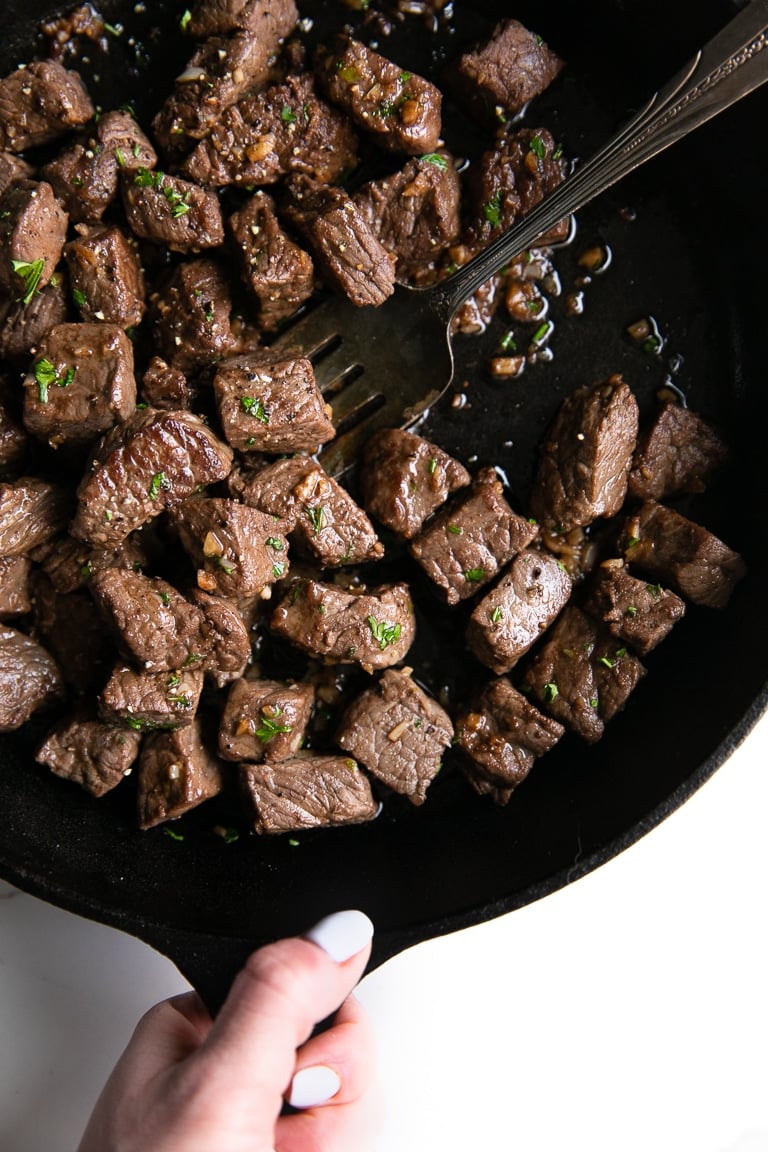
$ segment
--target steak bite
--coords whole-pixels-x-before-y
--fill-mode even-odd
[[[27,455],[28,445],[28,438],[23,428],[17,419],[15,413],[7,402],[3,393],[3,382],[0,378],[0,481],[15,478],[23,470]]]
[[[344,756],[303,754],[294,758],[274,762],[268,760],[258,764],[245,763],[240,769],[243,789],[254,810],[254,829],[261,834],[275,834],[300,831],[307,828],[326,827],[365,822],[377,816],[379,807],[372,794],[370,784],[353,759]]]
[[[538,36],[513,19],[505,19],[498,23],[485,44],[461,55],[449,74],[451,86],[463,102],[485,123],[503,123],[523,109],[524,105],[544,91],[559,74],[564,65],[560,57]]]
[[[48,767],[55,775],[78,784],[96,797],[101,797],[119,784],[131,771],[139,752],[141,736],[138,732],[113,727],[100,721],[83,717],[70,720],[63,720],[56,725],[39,747],[35,757],[36,762]]]
[[[332,663],[357,663],[367,672],[397,664],[407,654],[415,635],[415,621],[409,588],[404,584],[384,585],[367,592],[351,593],[335,585],[309,579],[295,581],[276,607],[270,622],[271,628],[303,651]]]
[[[78,73],[66,69],[56,61],[44,60],[20,67],[0,81],[0,148],[19,153],[52,141],[90,120],[96,111]]]
[[[467,645],[477,658],[498,675],[509,671],[532,646],[562,610],[571,593],[571,579],[560,562],[547,552],[526,549],[516,556],[498,584],[478,603],[468,623],[466,635]]]
[[[64,683],[73,696],[84,698],[100,690],[115,658],[114,647],[105,631],[88,592],[83,589],[61,594],[42,572],[32,572],[32,585],[35,634],[59,665]]]
[[[224,239],[223,219],[218,199],[214,193],[180,178],[155,170],[142,168],[123,176],[121,185],[122,198],[127,220],[134,235],[183,253],[222,246]]]
[[[640,656],[644,656],[666,637],[676,622],[681,619],[685,611],[685,602],[669,590],[630,575],[620,560],[608,560],[591,575],[587,598],[584,603],[585,610],[605,624],[612,635],[631,646]]]
[[[6,151],[0,151],[0,195],[4,194],[7,188],[21,180],[29,179],[34,176],[34,168],[20,157]]]
[[[229,218],[229,226],[240,258],[243,280],[257,302],[260,327],[266,331],[273,331],[311,295],[314,287],[314,267],[310,255],[293,242],[281,228],[274,210],[274,203],[266,193],[259,191]]]
[[[149,406],[158,410],[170,411],[182,409],[187,410],[192,406],[193,392],[190,388],[185,374],[179,368],[173,367],[160,356],[153,356],[142,377],[141,390],[142,400]]]
[[[532,513],[548,533],[565,534],[575,527],[586,526],[599,517],[610,517],[619,511],[627,495],[627,485],[638,429],[638,405],[632,393],[620,376],[616,375],[596,386],[578,388],[563,400],[541,446],[537,473],[531,496]]]
[[[267,757],[273,762],[292,758],[301,748],[314,703],[314,687],[309,684],[285,684],[273,681],[240,679],[234,682],[229,689],[220,724],[218,743],[219,753],[224,759],[234,761],[260,761]]]
[[[138,732],[150,732],[190,726],[196,714],[205,676],[200,668],[182,668],[176,671],[140,671],[123,664],[117,664],[98,698],[99,712],[103,719],[110,724],[118,724]]]
[[[0,734],[18,729],[37,711],[53,704],[63,695],[63,683],[60,669],[49,652],[29,636],[8,626],[0,626]]]
[[[424,522],[457,490],[470,484],[472,478],[465,468],[436,445],[414,433],[397,429],[384,429],[370,438],[365,446],[359,470],[363,506],[370,515],[406,539],[411,539],[419,532]]]
[[[70,305],[64,277],[57,273],[44,288],[37,290],[29,301],[25,302],[26,298],[0,301],[0,359],[19,364],[20,370],[26,370],[30,356],[35,353],[51,328],[66,321],[70,314]]]
[[[503,487],[494,470],[488,467],[478,473],[468,494],[439,512],[434,519],[410,545],[410,552],[444,596],[448,604],[453,605],[475,594],[497,574],[515,554],[532,542],[537,533],[536,525],[515,513],[503,497]]]
[[[673,510],[652,501],[646,501],[636,514],[628,518],[624,529],[625,549],[624,556],[630,567],[667,584],[692,603],[717,608],[725,608],[736,585],[746,572],[746,566],[740,555],[707,530]]]
[[[280,36],[287,35],[292,29],[298,17],[292,0],[196,0],[191,10],[190,20],[185,29],[193,37],[202,39],[210,36],[223,35],[239,31],[249,32],[256,36],[264,36],[274,24],[281,29]]]
[[[650,500],[660,501],[684,493],[703,493],[710,475],[726,461],[727,447],[718,433],[701,416],[677,403],[666,403],[659,410],[652,424],[639,439],[629,478],[629,494],[639,500]]]
[[[141,412],[104,440],[91,472],[86,473],[78,489],[79,504],[71,529],[73,535],[94,545],[114,546],[145,523],[206,485],[226,478],[232,465],[232,449],[216,439],[200,418],[189,412],[157,412],[150,409]]]
[[[49,283],[61,258],[66,237],[68,217],[56,200],[50,184],[33,180],[22,180],[10,187],[0,198],[0,287],[15,301],[31,302],[35,294]]]
[[[70,494],[55,485],[33,477],[23,477],[14,482],[0,484],[0,556],[9,557],[25,555],[54,539],[65,528],[71,509]]]
[[[206,367],[232,350],[235,340],[230,324],[231,302],[228,280],[222,267],[212,258],[203,257],[179,263],[154,295],[150,314],[155,349],[171,367],[189,375]]]
[[[211,673],[218,686],[228,683],[231,678],[243,675],[251,657],[251,645],[246,625],[237,607],[232,601],[196,590],[189,597],[195,605],[200,608],[204,618],[203,631],[211,651],[204,661],[205,670]]]
[[[146,565],[147,557],[138,542],[130,538],[114,548],[93,548],[67,534],[48,547],[41,567],[57,591],[66,594],[87,586],[93,575],[106,569],[128,569],[136,572]]]
[[[123,329],[138,325],[143,318],[145,307],[144,296],[145,292],[143,272],[136,248],[117,226],[92,226],[80,225],[77,230],[80,235],[65,246],[64,253],[67,264],[72,295],[77,304],[82,321],[98,321],[116,325]]]
[[[219,793],[223,786],[220,762],[205,747],[197,721],[175,731],[153,733],[144,739],[140,754],[138,772],[138,816],[140,829],[149,829],[169,820],[175,819]]]
[[[487,684],[467,707],[463,707],[457,715],[455,744],[463,754],[463,764],[471,781],[484,783],[505,793],[517,787],[528,774],[537,758],[545,754],[559,741],[565,730],[560,723],[540,711],[503,676]],[[496,798],[504,804],[509,799],[507,795]]]
[[[335,431],[330,419],[330,408],[324,401],[316,382],[311,362],[303,357],[287,357],[278,353],[267,351],[225,360],[218,368],[214,381],[214,392],[224,437],[232,447],[242,451],[257,451],[269,453],[313,451],[333,438]]]
[[[136,399],[133,345],[121,327],[110,323],[65,323],[53,327],[44,339],[34,364],[24,380],[24,425],[29,432],[55,449],[65,444],[78,447],[85,446],[117,424],[127,420],[135,413]]]
[[[451,744],[454,730],[448,714],[411,679],[411,670],[388,669],[345,710],[335,740],[378,779],[398,793],[406,795],[416,805],[423,804],[429,786],[440,769],[444,750]]]
[[[438,89],[424,78],[407,71],[357,40],[344,36],[338,36],[332,50],[322,55],[318,62],[319,80],[332,102],[345,110],[356,124],[367,132],[383,149],[419,155],[435,151],[440,141],[442,96]]]
[[[0,620],[7,620],[24,615],[30,611],[32,605],[29,594],[29,578],[31,563],[27,556],[16,556],[14,557],[0,557]]]

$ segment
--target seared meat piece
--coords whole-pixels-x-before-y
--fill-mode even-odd
[[[31,603],[29,595],[29,577],[31,562],[27,556],[16,556],[14,557],[0,557],[0,620],[5,620],[24,615],[31,610]]]
[[[335,431],[330,419],[330,408],[325,403],[316,382],[311,362],[304,357],[292,357],[266,351],[223,361],[218,369],[214,381],[214,392],[224,436],[231,446],[242,451],[257,451],[275,454],[283,452],[314,451],[333,438]]]
[[[357,125],[365,130],[384,149],[418,155],[433,152],[438,146],[441,134],[441,92],[425,79],[407,71],[357,40],[340,35],[330,51],[321,56],[318,62],[319,80],[331,100],[346,111]]]
[[[673,626],[685,613],[685,604],[678,596],[657,584],[650,584],[629,574],[620,560],[606,561],[591,577],[588,595],[584,603],[585,610],[605,624],[612,635],[630,645],[639,655],[644,656],[666,637]]]
[[[459,205],[459,178],[452,156],[442,151],[409,160],[400,171],[364,185],[354,196],[354,201],[382,245],[397,257],[396,271],[399,278],[408,277],[429,262],[438,258],[443,250],[458,239],[460,230]]]
[[[247,31],[258,37],[267,34],[265,30],[275,25],[282,30],[280,36],[288,35],[298,19],[293,0],[196,0],[186,30],[190,35],[200,39],[216,35],[224,35],[238,31]]]
[[[11,186],[0,198],[0,289],[5,290],[14,301],[30,302],[36,293],[49,283],[61,258],[66,236],[68,217],[56,200],[50,184],[31,180],[23,180]]]
[[[673,510],[649,500],[642,505],[638,513],[628,518],[625,528],[625,559],[630,566],[670,586],[691,603],[717,608],[725,607],[738,581],[745,575],[746,567],[740,555],[707,530]]]
[[[312,293],[314,285],[314,269],[311,257],[288,237],[280,226],[274,211],[274,203],[266,193],[259,191],[243,207],[229,218],[229,225],[240,257],[243,279],[257,301],[260,327],[266,331],[273,331],[302,304]]]
[[[219,687],[235,676],[243,675],[251,656],[251,644],[246,625],[242,616],[232,601],[196,590],[191,595],[191,600],[201,611],[204,618],[203,631],[212,651],[204,662],[205,671],[211,672]]]
[[[173,367],[160,356],[154,356],[150,361],[142,379],[141,392],[143,401],[153,408],[168,411],[190,408],[193,396],[185,375],[179,368]]]
[[[444,595],[448,604],[453,605],[475,594],[496,575],[515,554],[532,542],[537,533],[536,525],[515,513],[504,498],[502,485],[493,469],[487,468],[478,473],[468,494],[452,505],[441,510],[434,519],[410,545],[410,552]]]
[[[345,710],[335,740],[378,779],[397,792],[407,796],[413,804],[423,804],[429,786],[441,767],[443,753],[452,741],[454,729],[448,714],[413,681],[409,670],[388,669]]]
[[[119,784],[131,771],[139,752],[141,737],[138,732],[113,727],[97,720],[81,717],[59,722],[38,749],[35,759],[61,778],[75,782],[96,797],[101,797]]]
[[[73,535],[90,543],[110,547],[121,542],[134,530],[205,485],[227,478],[232,462],[232,449],[216,439],[200,418],[189,412],[157,412],[149,409],[140,413],[104,440],[92,471],[86,474],[78,489],[79,505],[71,529]]]
[[[638,443],[629,477],[629,494],[640,500],[651,499],[657,501],[683,493],[704,491],[709,475],[725,462],[728,449],[719,434],[701,417],[689,409],[674,403],[667,403],[661,407],[649,429],[641,437]]]
[[[57,324],[45,337],[33,366],[24,381],[24,423],[27,431],[56,449],[64,444],[79,446],[86,445],[117,424],[126,421],[135,412],[136,398],[133,344],[120,326],[106,323]]]
[[[146,565],[148,559],[137,541],[130,538],[114,548],[93,548],[67,534],[51,546],[42,562],[42,568],[58,592],[68,593],[86,586],[95,573],[108,569],[129,569],[135,572]]]
[[[138,808],[139,826],[144,830],[176,818],[219,793],[223,785],[220,762],[205,749],[197,722],[176,731],[154,733],[144,739],[140,755],[138,774]]]
[[[204,680],[203,670],[196,668],[181,668],[175,671],[150,672],[140,671],[125,665],[117,665],[99,696],[99,712],[106,722],[121,725],[138,732],[153,732],[159,729],[170,730],[190,726],[195,717]]]
[[[36,635],[60,666],[62,677],[70,692],[79,697],[86,697],[100,689],[115,658],[115,652],[88,592],[83,589],[61,594],[42,572],[33,572],[31,582]]]
[[[199,587],[214,594],[241,600],[257,596],[268,597],[270,586],[287,574],[289,566],[287,541],[283,532],[286,526],[274,517],[234,500],[218,498],[200,498],[186,501],[172,511],[171,520],[179,535],[183,546],[198,567],[197,579]]]
[[[0,480],[13,478],[23,470],[27,454],[28,440],[27,436],[20,424],[16,419],[5,399],[2,392],[2,380],[0,380]]]
[[[230,323],[231,302],[228,281],[223,269],[215,260],[205,257],[180,263],[153,297],[150,319],[157,351],[172,367],[186,374],[206,367],[229,352],[235,343]]]
[[[274,762],[294,757],[301,747],[314,702],[314,687],[309,684],[285,684],[272,681],[239,679],[230,686],[220,724],[218,741],[219,753],[225,760],[240,761],[260,761],[267,757]]]
[[[0,556],[9,557],[24,555],[53,539],[64,529],[71,511],[70,494],[55,485],[32,477],[24,477],[12,483],[0,483]]]
[[[540,711],[503,676],[487,684],[478,694],[469,707],[462,708],[456,718],[456,743],[466,758],[465,763],[470,779],[484,782],[505,790],[515,789],[528,774],[537,758],[549,751],[564,734],[564,726]]]
[[[91,133],[82,137],[44,166],[40,174],[50,183],[73,223],[84,222],[97,223],[108,207],[117,198],[120,172],[153,168],[157,162],[157,155],[152,144],[128,111],[109,111],[99,118]]]
[[[6,626],[0,626],[0,734],[13,731],[21,727],[35,712],[52,704],[63,695],[63,684],[60,669],[48,651],[24,633]]]
[[[450,82],[463,104],[468,107],[485,123],[503,123],[520,111],[531,100],[542,93],[558,75],[564,66],[559,56],[548,47],[541,38],[514,19],[505,19],[496,25],[489,40],[477,49],[464,53],[450,71]]]
[[[204,632],[202,611],[187,600],[170,584],[160,578],[147,576],[129,569],[108,568],[94,574],[90,582],[90,590],[101,613],[113,632],[119,644],[135,663],[146,672],[170,671],[196,665],[210,651],[210,643]]]
[[[135,235],[183,253],[222,246],[224,239],[224,229],[219,201],[214,193],[180,178],[159,171],[140,168],[135,172],[123,176],[121,187],[123,204],[129,226]]]
[[[532,646],[564,607],[571,593],[571,580],[561,563],[553,556],[542,551],[524,550],[515,557],[500,581],[478,604],[469,620],[466,636],[468,647],[480,661],[492,669],[497,675],[509,671]]]
[[[19,68],[0,81],[0,147],[16,153],[47,143],[84,124],[94,115],[94,107],[78,73],[66,70],[61,64],[51,60],[44,60]]]
[[[288,183],[289,201],[286,207],[287,217],[306,239],[321,275],[328,286],[344,294],[357,306],[382,304],[394,291],[395,257],[381,245],[358,207],[343,189],[315,184],[307,178],[296,176]]]
[[[144,276],[137,251],[118,227],[96,226],[90,228],[82,224],[78,229],[80,235],[65,246],[64,253],[68,268],[72,295],[78,306],[82,320],[107,322],[126,329],[139,324],[144,314]]]
[[[316,93],[312,74],[287,75],[283,82],[248,94],[225,112],[212,127],[209,135],[197,145],[183,165],[182,170],[190,179],[210,187],[218,187],[233,184],[248,186],[270,184],[289,174],[303,174],[322,184],[332,183],[357,165],[357,137],[348,119]]]
[[[305,754],[291,759],[274,762],[268,760],[260,764],[244,764],[241,769],[243,787],[255,810],[254,829],[261,834],[296,832],[310,828],[360,823],[373,819],[380,809],[373,797],[369,781],[351,758],[331,755],[323,756]]]
[[[29,356],[36,351],[51,328],[66,321],[69,317],[69,301],[63,277],[58,274],[45,287],[36,291],[27,304],[24,299],[0,302],[0,358],[10,362],[18,362],[23,371],[27,368]]]
[[[273,630],[304,651],[331,662],[357,663],[367,671],[394,665],[404,658],[415,637],[415,622],[409,589],[406,584],[383,585],[368,592],[350,593],[337,586],[309,579],[295,581],[274,611],[270,622]]]
[[[596,622],[574,605],[568,605],[544,638],[526,671],[524,687],[549,714],[590,743],[596,742],[603,735],[604,725],[625,702],[627,697],[645,671],[640,662],[625,649],[616,645],[616,640]]]
[[[14,155],[10,152],[0,151],[0,195],[4,194],[7,188],[21,180],[29,179],[34,176],[34,168],[20,157]]]
[[[397,429],[385,429],[370,438],[365,447],[359,470],[363,504],[370,515],[408,540],[416,535],[426,519],[456,491],[470,483],[471,476],[462,465],[434,444],[413,433]]]
[[[484,245],[511,227],[513,223],[532,209],[548,194],[563,182],[568,169],[550,133],[544,128],[507,130],[492,149],[484,153],[470,180],[471,195],[474,207],[469,237],[476,244]],[[568,236],[569,222],[566,217],[538,240],[537,244],[548,244],[564,240]]]
[[[247,504],[279,518],[288,523],[299,549],[312,557],[324,567],[361,563],[382,558],[384,550],[368,517],[341,485],[325,473],[324,469],[313,460],[301,456],[277,461],[255,474],[237,474],[231,478],[230,490]]]
[[[531,494],[532,513],[549,533],[563,534],[578,526],[586,526],[599,517],[610,517],[619,511],[626,497],[628,477],[638,429],[638,405],[632,393],[620,376],[614,376],[593,387],[578,388],[563,400],[541,446],[537,475]]]

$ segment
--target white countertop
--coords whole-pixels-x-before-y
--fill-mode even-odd
[[[524,1152],[768,1152],[768,940],[765,889],[768,874],[768,715],[735,754],[687,804],[621,856],[560,892],[493,922],[411,949],[365,979],[359,991],[379,1033],[381,1078],[388,1109],[379,1152],[458,1152],[488,1148]],[[0,882],[0,1152],[72,1152],[101,1085],[144,1009],[187,986],[172,964],[129,936],[53,908]]]

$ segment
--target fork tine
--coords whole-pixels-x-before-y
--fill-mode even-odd
[[[319,388],[324,393],[333,392],[336,384],[343,388],[343,379],[361,375],[364,370],[363,365],[351,354],[346,342],[342,341],[339,345],[327,354],[321,355],[317,360],[312,356],[315,378]]]

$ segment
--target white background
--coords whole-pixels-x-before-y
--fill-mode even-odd
[[[620,857],[556,894],[495,921],[409,950],[366,978],[359,990],[380,1038],[380,1077],[388,1112],[376,1152],[465,1152],[469,1149],[523,1152],[768,1152],[768,939],[765,890],[768,879],[768,717],[764,717],[742,747],[687,804]],[[144,1009],[187,985],[169,962],[123,934],[57,910],[0,882],[0,1152],[73,1152],[98,1090]]]

